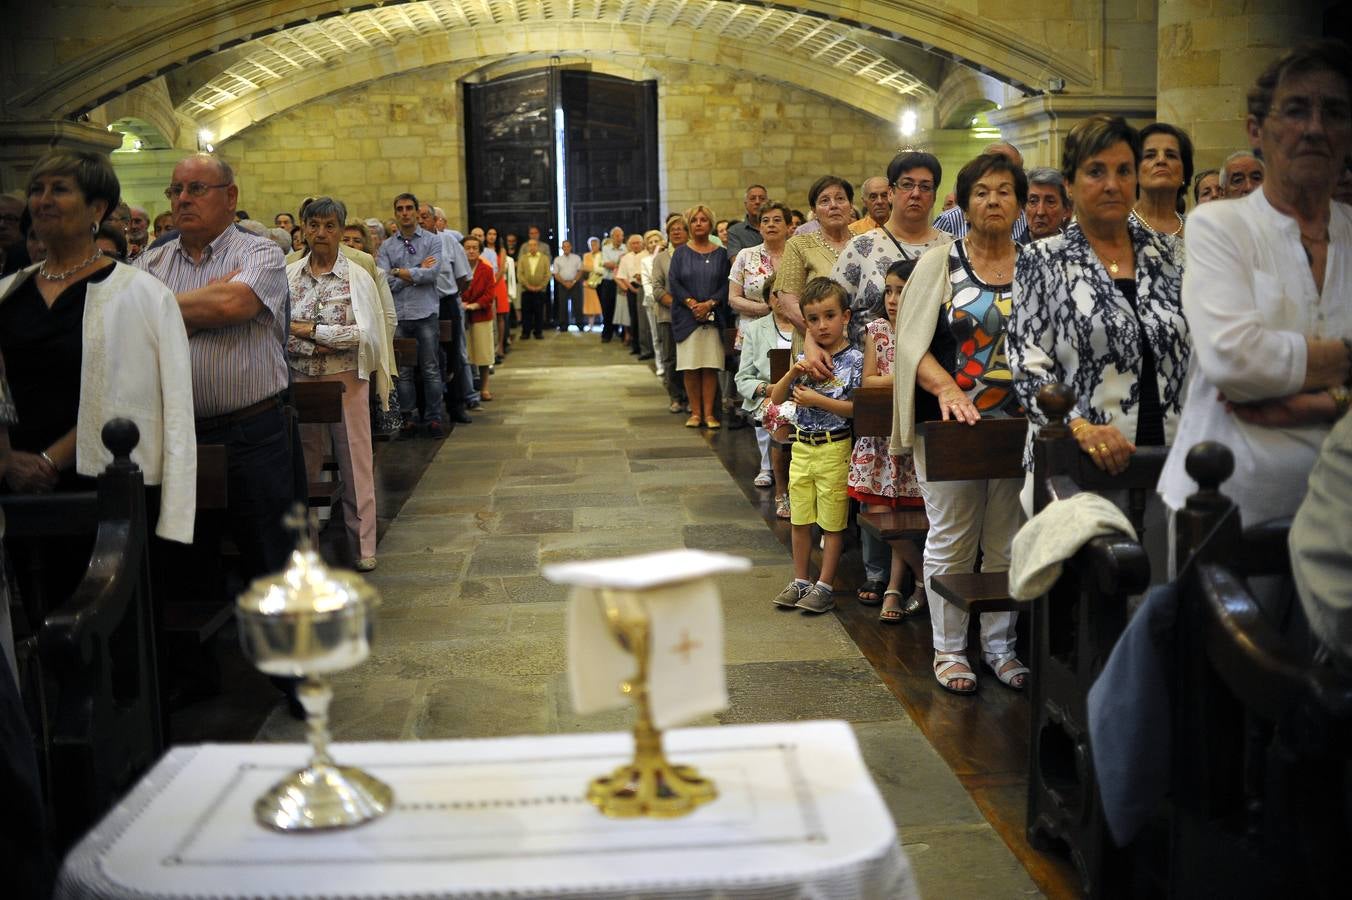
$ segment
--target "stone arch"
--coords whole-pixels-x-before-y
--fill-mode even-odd
[[[573,58],[619,69],[628,77],[644,70],[644,60],[653,56],[735,71],[742,77],[762,77],[818,94],[839,75],[827,64],[808,61],[773,63],[767,59],[758,64],[749,61],[764,55],[762,49],[747,42],[704,36],[684,30],[635,28],[597,23],[574,23],[546,34],[522,34],[512,26],[505,25],[476,30],[474,42],[451,40],[440,34],[400,43],[397,54],[386,48],[365,49],[346,58],[341,67],[316,66],[276,87],[250,92],[239,100],[197,116],[196,121],[221,141],[262,120],[320,96],[383,77],[437,65],[483,61],[500,67],[512,60],[535,61],[534,66],[546,65],[552,56]],[[883,86],[854,85],[848,95],[834,99],[885,121],[893,123],[905,98]],[[486,50],[498,39],[514,35],[521,38],[516,46],[493,53]]]
[[[1092,34],[1103,18],[1102,5],[1088,0],[1029,0],[1047,8],[1038,16],[1024,3],[976,15],[963,5],[938,7],[929,0],[796,0],[792,4],[735,0],[572,0],[389,0],[376,4],[353,4],[348,0],[297,0],[281,3],[264,0],[203,1],[167,8],[158,4],[124,8],[120,18],[130,26],[120,36],[78,35],[79,51],[54,37],[40,38],[37,45],[26,36],[4,38],[15,51],[24,42],[24,58],[51,59],[51,65],[15,66],[6,91],[15,118],[70,118],[108,102],[120,94],[188,62],[271,33],[376,6],[396,7],[413,2],[437,2],[438,16],[470,23],[468,12],[486,13],[491,21],[518,18],[522,8],[545,15],[590,4],[595,10],[659,22],[664,9],[684,9],[688,3],[701,3],[749,19],[776,11],[798,12],[819,19],[823,28],[835,22],[969,64],[1027,92],[1038,90],[1050,78],[1059,78],[1071,85],[1092,89],[1101,63]],[[100,17],[89,17],[91,28],[105,25]]]

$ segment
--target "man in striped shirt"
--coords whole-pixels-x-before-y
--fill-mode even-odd
[[[285,345],[289,293],[282,253],[273,241],[234,228],[238,191],[230,166],[218,157],[199,152],[177,164],[165,194],[171,202],[177,237],[138,256],[134,264],[163,281],[176,295],[190,338],[193,394],[198,444],[225,444],[228,458],[226,521],[199,514],[194,545],[203,554],[218,554],[221,531],[227,524],[240,552],[247,579],[282,569],[294,542],[281,522],[296,493],[291,440],[280,397],[288,385]]]

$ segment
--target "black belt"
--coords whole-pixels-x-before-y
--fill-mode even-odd
[[[848,427],[827,431],[806,431],[795,429],[794,441],[801,443],[815,445],[827,444],[852,438],[852,429]]]
[[[256,403],[232,412],[210,417],[196,418],[195,423],[195,428],[198,433],[212,431],[253,417],[280,406],[280,395],[274,395]]]

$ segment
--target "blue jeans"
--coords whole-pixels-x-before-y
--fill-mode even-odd
[[[442,398],[443,394],[442,377],[439,361],[439,328],[437,314],[432,314],[425,318],[399,321],[396,330],[396,337],[416,339],[418,348],[417,365],[423,382],[424,398],[424,422],[441,421],[443,417]],[[400,407],[405,418],[416,418],[416,387],[414,381],[414,366],[400,366],[398,374],[398,392]]]
[[[455,377],[446,389],[452,392],[448,399],[448,408],[457,409],[480,401],[480,393],[474,387],[476,369],[469,361],[467,346],[467,331],[469,324],[458,294],[440,298],[440,319],[455,322],[454,338],[445,348],[447,377],[454,373]]]

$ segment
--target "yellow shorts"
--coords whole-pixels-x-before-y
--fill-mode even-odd
[[[792,525],[817,524],[824,531],[835,532],[845,530],[848,520],[847,480],[853,443],[847,439],[830,443],[815,445],[797,442],[793,444],[789,475],[789,492]]]

